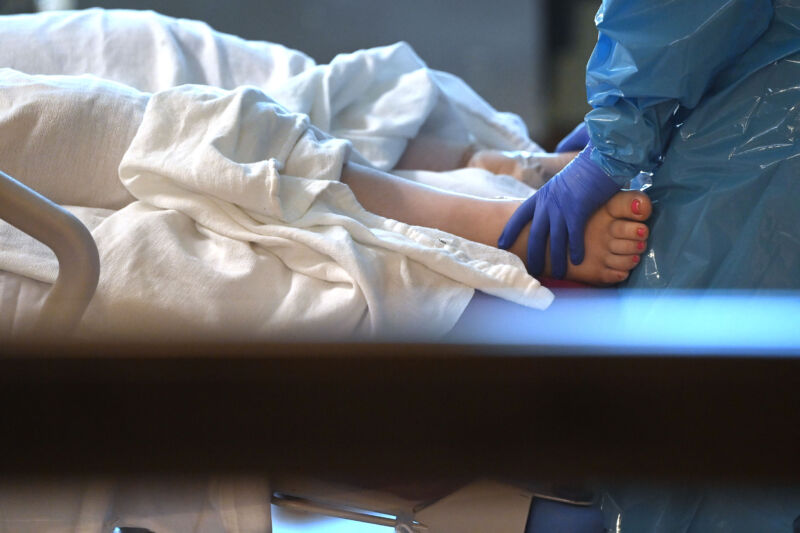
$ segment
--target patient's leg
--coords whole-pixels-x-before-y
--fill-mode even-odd
[[[505,224],[519,205],[519,200],[492,200],[451,193],[406,180],[349,162],[344,169],[341,180],[350,186],[360,203],[371,212],[410,224],[436,228],[484,244],[495,246]],[[619,192],[590,218],[585,232],[586,254],[584,261],[579,265],[568,264],[567,279],[598,285],[617,283],[627,278],[629,272],[637,265],[647,237],[647,228],[643,223],[651,213],[651,202],[642,192]],[[525,261],[528,231],[523,231],[511,250]]]
[[[410,140],[406,149],[395,168],[402,169],[444,171],[467,167],[481,168],[493,173],[511,176],[534,188],[539,188],[557,173],[576,156],[578,152],[552,153],[532,153],[521,151],[506,151],[490,149],[482,149],[478,150],[464,142],[459,142],[431,136],[420,136]]]
[[[578,152],[552,153],[532,153],[521,151],[480,150],[473,153],[464,166],[482,168],[496,174],[508,175],[534,188],[539,188],[563,168],[576,156]]]

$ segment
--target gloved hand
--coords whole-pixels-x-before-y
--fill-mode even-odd
[[[558,144],[555,151],[557,153],[579,151],[586,147],[589,141],[589,134],[585,122],[581,122],[566,136]]]
[[[498,246],[503,249],[510,248],[526,224],[532,220],[527,250],[528,270],[531,275],[537,276],[543,273],[548,233],[550,238],[551,276],[562,279],[566,272],[566,246],[568,241],[571,262],[579,265],[584,259],[584,230],[588,218],[620,188],[590,157],[593,146],[590,142],[577,157],[518,208],[508,221],[498,241]]]

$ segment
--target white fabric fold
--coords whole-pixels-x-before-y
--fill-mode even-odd
[[[414,227],[366,212],[339,178],[343,164],[350,159],[388,168],[403,152],[407,140],[422,131],[460,139],[483,138],[504,148],[532,149],[521,121],[497,113],[459,80],[430,71],[405,43],[339,56],[329,65],[316,66],[304,55],[270,43],[255,43],[217,33],[203,24],[148,13],[91,11],[32,17],[0,17],[0,56],[15,68],[46,71],[48,75],[32,75],[0,68],[0,111],[3,159],[16,162],[20,180],[39,179],[89,223],[100,252],[102,272],[98,291],[82,323],[82,335],[92,337],[205,335],[268,338],[428,338],[448,332],[476,289],[540,309],[550,304],[553,295],[529,276],[516,256],[429,228]],[[17,255],[25,238],[0,225],[0,268],[49,282],[55,276],[55,259],[39,246]],[[55,41],[72,34],[85,61],[76,61],[77,54],[59,59]],[[139,61],[120,67],[120,56],[98,44],[101,38],[133,51]],[[67,170],[57,183],[42,178],[54,165]],[[92,158],[89,137],[112,148]],[[120,163],[118,173],[108,170],[112,152]],[[17,44],[26,39],[42,46],[28,49]],[[154,68],[143,59],[151,54],[158,59]],[[58,147],[49,160],[44,145]],[[73,76],[86,67],[94,76]],[[114,183],[106,190],[93,183]]]
[[[240,329],[270,335],[309,334],[359,336],[428,336],[449,330],[472,295],[471,286],[541,308],[550,302],[550,293],[527,275],[520,261],[512,255],[427,228],[413,227],[369,213],[360,206],[348,187],[337,181],[348,152],[348,142],[330,138],[310,125],[304,115],[290,114],[259,91],[247,88],[228,91],[186,86],[157,93],[149,102],[142,123],[120,165],[121,180],[139,201],[111,217],[95,232],[100,243],[106,234],[118,239],[133,222],[153,221],[153,232],[144,228],[131,237],[140,248],[149,242],[163,250],[156,265],[149,259],[158,253],[141,253],[135,268],[127,255],[120,273],[146,269],[158,293],[159,304],[177,317],[188,312],[181,309],[188,295],[170,273],[191,273],[191,283],[215,289],[209,300],[222,299],[237,307],[237,312],[192,317],[191,322],[205,323],[205,331]],[[272,298],[251,298],[248,286],[259,286]],[[176,242],[164,247],[148,235],[168,235]],[[269,268],[257,268],[249,254],[257,257],[256,263],[269,263]],[[197,240],[213,240],[214,247],[200,246]],[[106,271],[113,276],[115,261],[108,261]],[[209,307],[188,306],[192,315]],[[187,229],[168,231],[173,224]]]
[[[390,170],[399,159],[408,141],[420,132],[457,138],[483,148],[539,152],[543,149],[528,138],[527,127],[517,115],[497,112],[458,77],[429,69],[408,44],[402,43],[337,55],[329,65],[318,65],[304,53],[274,43],[246,40],[216,31],[203,22],[171,18],[149,11],[109,10],[95,9],[0,17],[0,65],[31,74],[89,74],[152,93],[183,84],[208,85],[230,90],[248,84],[259,88],[290,111],[307,114],[314,125],[333,136],[350,140],[357,152],[378,169]]]

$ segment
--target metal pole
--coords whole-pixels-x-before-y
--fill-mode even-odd
[[[97,247],[89,231],[74,215],[0,170],[0,216],[9,223],[43,243],[53,250],[58,260],[59,268],[58,276],[46,299],[36,324],[36,334],[54,337],[61,337],[70,334],[78,323],[95,292],[99,277],[100,265]]]
[[[345,508],[314,502],[303,498],[276,493],[272,498],[272,503],[277,506],[302,512],[312,513],[362,522],[377,525],[396,528],[403,524],[397,519],[384,516],[380,516]],[[423,531],[428,528],[419,522],[414,522],[410,524],[404,524],[416,531]]]

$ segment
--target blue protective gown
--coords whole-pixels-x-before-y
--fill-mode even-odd
[[[591,158],[622,185],[642,171],[654,172],[652,188],[648,191],[654,203],[649,249],[627,283],[633,287],[753,287],[800,288],[800,108],[800,0],[605,0],[595,19],[600,38],[587,66],[587,95],[592,108],[585,120],[595,148]]]

